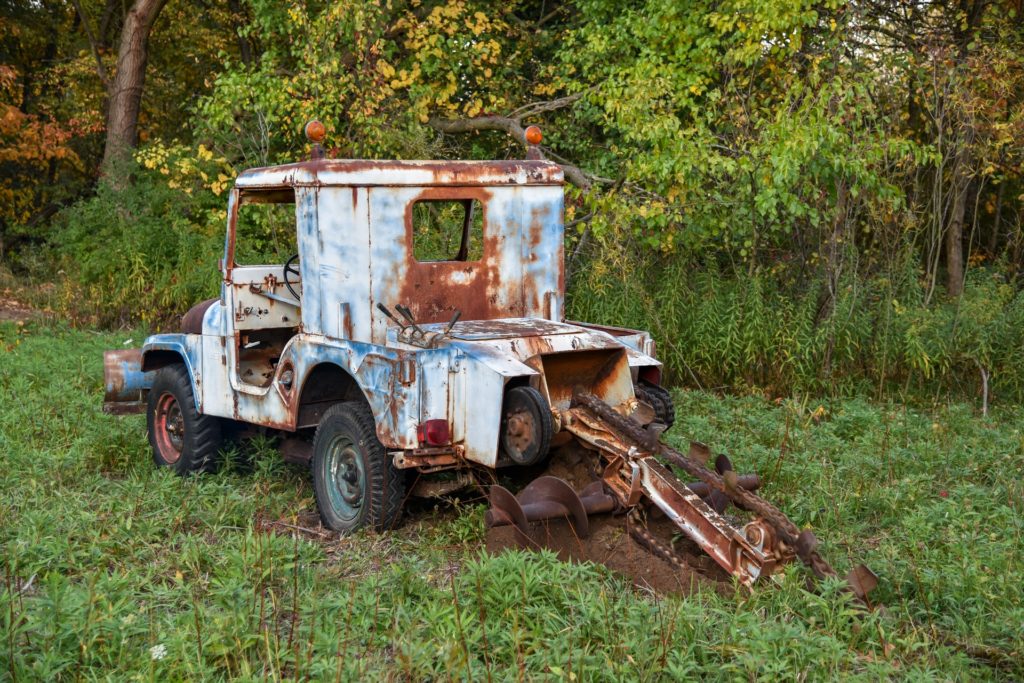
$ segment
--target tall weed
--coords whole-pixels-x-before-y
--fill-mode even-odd
[[[1018,350],[1024,347],[1024,296],[995,269],[976,268],[969,273],[964,295],[958,300],[926,304],[919,273],[910,261],[884,275],[849,274],[838,281],[834,296],[826,295],[822,278],[808,278],[805,283],[787,281],[776,272],[763,270],[751,274],[728,272],[712,260],[703,261],[675,254],[670,258],[636,255],[613,245],[604,245],[577,274],[567,305],[570,318],[651,330],[672,380],[704,388],[761,391],[774,395],[809,392],[843,396],[866,391],[880,396],[895,391],[929,395],[938,392],[980,397],[985,377],[990,397],[1012,400],[1024,399],[1024,363]]]

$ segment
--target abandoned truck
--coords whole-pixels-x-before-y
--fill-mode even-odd
[[[686,456],[666,446],[658,437],[674,420],[671,396],[660,386],[661,368],[649,333],[564,320],[563,171],[538,154],[539,130],[529,129],[527,161],[372,161],[327,159],[319,146],[324,128],[314,122],[306,128],[315,150],[309,161],[242,172],[230,193],[220,296],[195,307],[184,316],[181,333],[151,335],[141,348],[106,353],[106,410],[116,413],[145,412],[154,462],[182,474],[215,468],[224,433],[243,424],[280,432],[286,459],[309,462],[322,524],[333,530],[388,529],[397,522],[410,485],[464,485],[474,472],[537,465],[555,448],[573,442],[591,453],[596,482],[579,493],[559,478],[541,477],[517,495],[491,484],[488,524],[513,526],[524,547],[536,544],[529,526],[539,520],[567,520],[576,534],[587,535],[587,514],[657,507],[730,574],[749,585],[799,555],[821,576],[832,572],[815,551],[816,540],[751,491],[757,478],[736,476],[724,455],[707,468],[708,449],[695,442]],[[242,228],[246,207],[276,209],[284,230]],[[755,516],[738,527],[721,513],[730,500]],[[666,461],[699,481],[688,485],[678,479]],[[858,596],[864,592],[864,572],[850,580]],[[266,263],[267,244],[277,244],[279,260]],[[652,552],[671,552],[651,540]]]

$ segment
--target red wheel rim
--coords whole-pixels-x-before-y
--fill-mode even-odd
[[[183,446],[185,429],[183,417],[177,399],[170,393],[164,393],[159,398],[156,409],[154,431],[157,444],[161,456],[169,465],[177,462],[180,457]]]

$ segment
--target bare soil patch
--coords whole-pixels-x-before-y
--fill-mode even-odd
[[[685,563],[686,567],[680,567],[650,552],[630,534],[631,520],[624,514],[592,516],[589,520],[589,533],[585,539],[578,536],[566,520],[550,520],[532,523],[529,536],[537,546],[553,550],[562,561],[580,562],[589,561],[605,565],[640,588],[660,593],[687,594],[696,591],[712,590],[729,594],[733,590],[729,575],[689,540],[679,536],[678,530],[670,520],[653,511],[647,517],[646,530],[674,551]],[[578,491],[599,478],[594,466],[596,458],[580,448],[564,448],[556,451],[540,474],[562,478]],[[487,551],[493,554],[519,547],[513,527],[497,527],[488,530],[485,545]]]
[[[41,315],[41,314],[30,306],[19,301],[12,296],[12,291],[8,289],[0,290],[0,322],[26,322]]]

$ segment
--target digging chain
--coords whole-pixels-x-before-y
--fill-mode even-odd
[[[687,569],[688,565],[672,548],[662,543],[647,530],[639,510],[639,506],[632,509],[627,516],[629,533],[631,537],[653,554],[659,557],[680,569]]]
[[[817,541],[810,531],[801,532],[785,514],[769,502],[752,492],[729,484],[727,480],[717,473],[659,441],[657,435],[648,431],[635,421],[622,416],[605,403],[590,393],[578,391],[574,398],[575,403],[585,408],[614,429],[621,438],[668,461],[709,486],[722,492],[741,508],[751,511],[768,522],[782,540],[795,549],[799,557],[819,579],[837,576],[836,572],[815,548]]]

